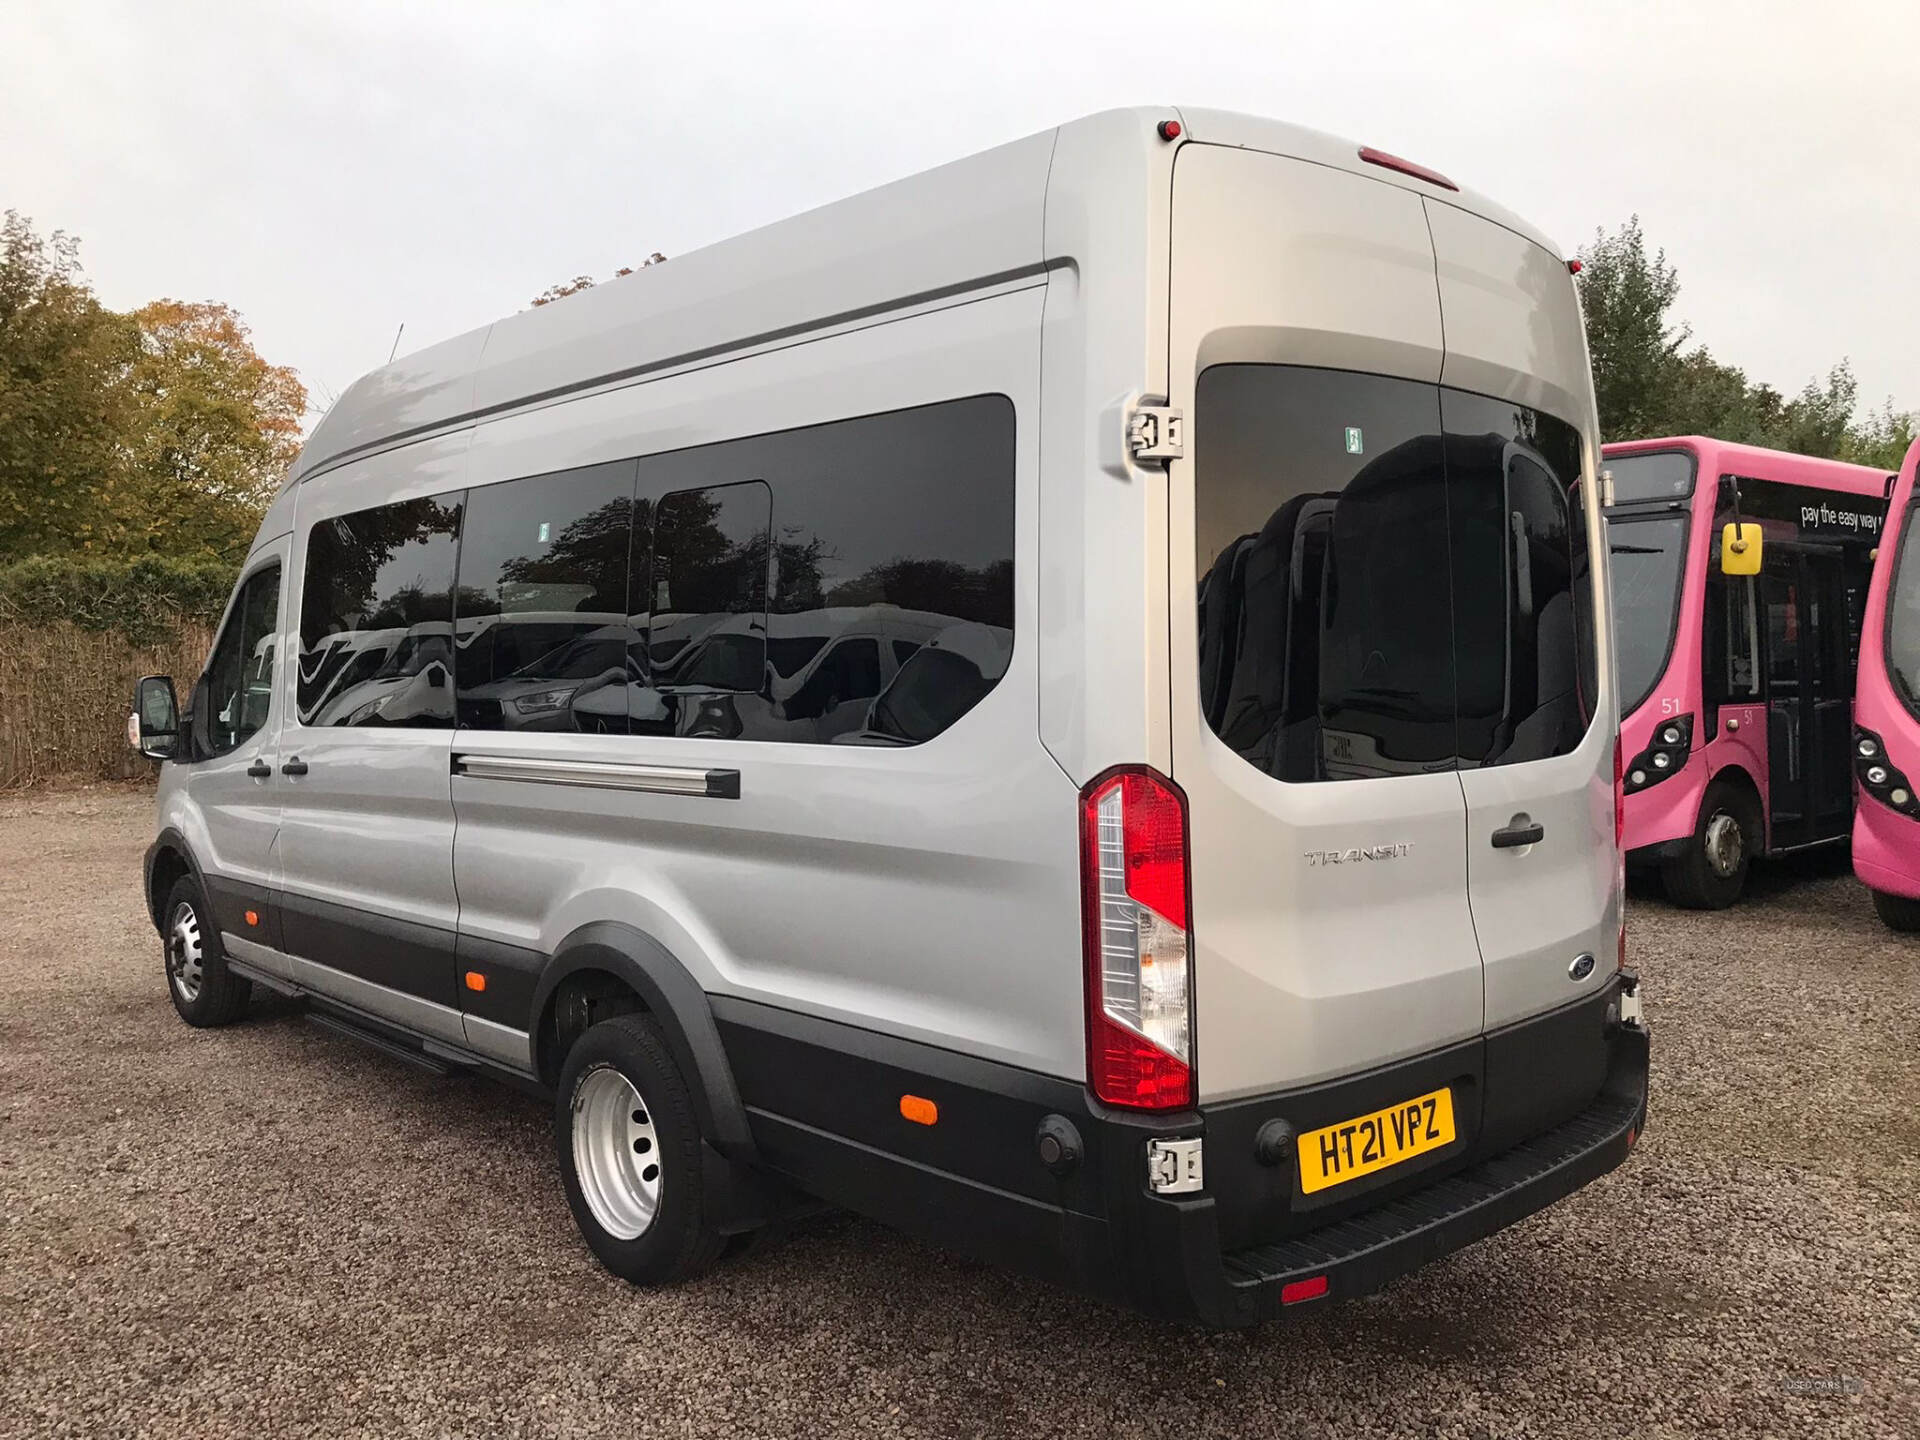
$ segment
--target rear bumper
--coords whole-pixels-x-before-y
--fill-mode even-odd
[[[715,1011],[763,1162],[808,1191],[934,1243],[1160,1316],[1218,1327],[1244,1326],[1313,1307],[1282,1302],[1288,1285],[1309,1280],[1329,1299],[1356,1297],[1529,1215],[1621,1164],[1647,1118],[1648,1032],[1618,1019],[1622,980],[1565,1009],[1447,1050],[1325,1085],[1164,1116],[1108,1110],[1077,1085],[716,996]],[[1444,1084],[1453,1088],[1460,1135],[1441,1151],[1310,1197],[1303,1195],[1289,1162],[1262,1164],[1253,1137],[1276,1119],[1298,1132],[1408,1099]],[[1147,1151],[1153,1139],[1202,1139],[1206,1188],[1183,1196],[1149,1189]],[[1050,1167],[1041,1159],[1040,1133],[1065,1123],[1080,1147],[1078,1163]],[[941,1117],[933,1127],[902,1124],[897,1106],[903,1092],[934,1099]]]

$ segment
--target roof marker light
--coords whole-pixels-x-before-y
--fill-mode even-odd
[[[1570,274],[1577,275],[1581,273],[1583,269],[1583,264],[1578,258],[1567,260],[1567,267]]]
[[[1358,153],[1362,161],[1386,168],[1456,192],[1460,187],[1439,172],[1372,147],[1361,147]]]
[[[1161,140],[1170,142],[1179,138],[1183,132],[1183,128],[1179,120],[1162,120],[1156,128]]]

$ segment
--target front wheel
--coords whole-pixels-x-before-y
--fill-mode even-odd
[[[1904,933],[1920,932],[1920,900],[1873,889],[1872,894],[1875,911],[1884,925],[1894,931]]]
[[[1716,781],[1707,787],[1692,838],[1679,854],[1662,862],[1662,877],[1669,899],[1683,908],[1717,910],[1732,906],[1742,895],[1751,857],[1761,842],[1761,819],[1751,793],[1732,784]]]
[[[588,1245],[609,1270],[638,1285],[668,1284],[691,1278],[712,1265],[726,1242],[712,1222],[705,1192],[702,1140],[687,1087],[655,1022],[643,1014],[616,1016],[590,1027],[569,1052],[562,1068],[556,1103],[556,1147],[570,1208]]]
[[[170,997],[179,1016],[195,1028],[222,1026],[237,1020],[245,1012],[251,992],[251,982],[229,971],[217,929],[199,883],[190,876],[182,876],[172,887],[165,902],[163,938],[165,969]]]

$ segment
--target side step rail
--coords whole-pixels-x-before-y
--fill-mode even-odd
[[[367,1030],[333,1014],[311,1008],[306,1017],[311,1023],[356,1040],[395,1059],[431,1074],[444,1077],[454,1073],[454,1066],[424,1052]]]

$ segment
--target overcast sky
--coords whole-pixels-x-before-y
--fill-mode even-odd
[[[296,367],[320,403],[385,359],[401,321],[403,353],[517,310],[549,283],[700,245],[1090,111],[1122,104],[1196,103],[1280,117],[1403,154],[1493,196],[1571,250],[1635,212],[1681,271],[1680,314],[1721,359],[1788,391],[1850,356],[1867,400],[1920,409],[1920,6],[1915,0],[1686,0],[1682,3],[1333,3],[1076,0],[946,3],[461,3],[12,0],[0,8],[0,205],[81,237],[86,269],[105,303],[123,309],[160,296],[228,301],[244,313],[266,358]]]

